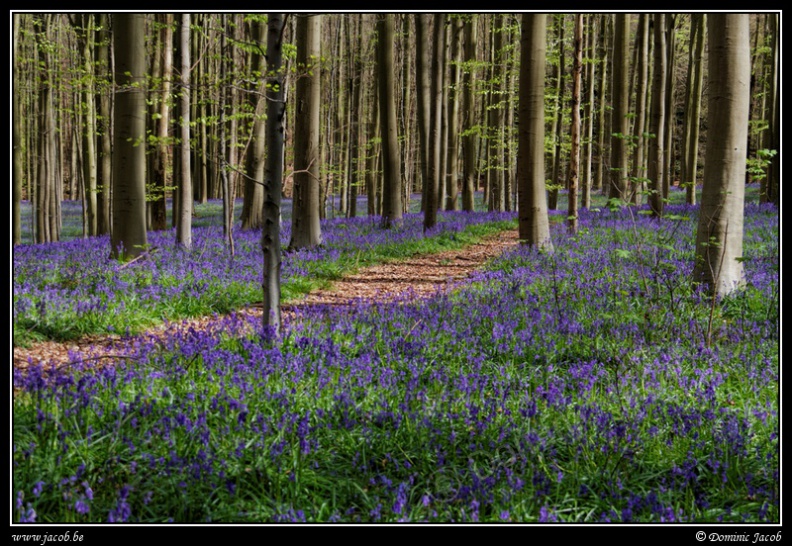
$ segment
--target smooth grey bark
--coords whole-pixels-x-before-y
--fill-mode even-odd
[[[610,15],[602,15],[600,33],[601,38],[600,43],[601,54],[599,63],[602,68],[599,82],[598,125],[598,146],[597,144],[598,156],[597,167],[594,181],[592,185],[593,189],[605,192],[606,186],[604,181],[606,178],[606,136],[610,131],[610,117],[607,110],[606,92],[608,80],[607,71],[609,59],[608,36],[608,29],[609,23],[612,19]]]
[[[418,128],[422,197],[422,210],[425,211],[428,190],[431,186],[429,179],[429,171],[430,151],[429,139],[431,116],[431,83],[429,55],[430,51],[429,38],[429,14],[415,14],[416,39],[416,104],[417,112],[416,116]]]
[[[429,128],[430,132],[429,139],[430,146],[428,164],[428,183],[423,190],[427,192],[423,228],[424,232],[434,227],[437,222],[438,201],[441,177],[440,165],[441,161],[441,151],[442,143],[441,139],[442,119],[442,90],[443,74],[440,70],[445,49],[445,34],[444,30],[445,14],[433,14],[433,52],[431,73],[432,77],[431,86],[431,107]]]
[[[646,174],[646,167],[644,163],[644,140],[646,113],[645,107],[646,103],[648,82],[649,19],[650,15],[642,12],[639,17],[637,44],[637,62],[636,71],[637,87],[635,105],[635,120],[633,140],[633,172],[630,182],[631,202],[635,205],[640,205],[642,201],[642,191]]]
[[[99,39],[96,47],[98,80],[101,84],[97,99],[98,105],[99,119],[97,125],[97,133],[100,152],[97,182],[98,195],[97,234],[110,234],[111,220],[110,215],[111,203],[112,165],[112,137],[111,133],[112,119],[111,81],[112,77],[110,62],[110,44],[111,40],[109,31],[110,17],[107,13],[99,14]]]
[[[322,243],[322,237],[319,216],[319,153],[321,89],[320,82],[320,43],[321,15],[298,15],[296,26],[297,54],[296,60],[299,73],[296,81],[295,98],[294,157],[294,180],[292,222],[292,232],[289,249],[314,248]]]
[[[474,122],[473,113],[474,109],[473,80],[475,75],[476,45],[476,15],[467,15],[464,25],[464,60],[467,66],[462,75],[462,108],[464,119],[463,126],[466,134],[463,138],[463,170],[462,207],[464,211],[474,211],[474,195],[477,175],[476,164],[476,148],[475,134],[470,130]]]
[[[555,105],[556,105],[551,136],[551,141],[553,145],[551,156],[551,188],[549,192],[549,210],[556,210],[557,208],[560,187],[565,186],[560,180],[560,165],[562,145],[564,88],[565,62],[564,32],[565,28],[564,14],[559,14],[557,31],[559,52],[559,60],[556,72]]]
[[[382,110],[380,117],[380,130],[383,141],[382,151],[383,169],[383,203],[382,226],[388,228],[401,225],[403,220],[403,208],[401,188],[401,165],[397,134],[397,126],[396,109],[394,97],[393,50],[393,14],[378,15],[377,24],[377,70],[379,103]]]
[[[614,15],[612,90],[612,102],[613,106],[611,132],[611,144],[610,187],[608,195],[610,199],[627,200],[627,193],[628,160],[627,151],[627,139],[629,132],[629,65],[629,44],[628,40],[630,19],[629,14],[619,13]]]
[[[580,143],[581,121],[580,114],[581,92],[582,56],[583,42],[583,14],[575,14],[574,19],[573,54],[572,82],[571,117],[571,143],[568,188],[568,204],[567,225],[570,232],[575,233],[578,227],[578,189],[580,158]]]
[[[13,106],[12,135],[13,164],[12,169],[13,186],[12,203],[12,245],[21,244],[21,202],[23,179],[23,165],[21,131],[22,120],[21,113],[21,97],[18,89],[14,89],[12,94]],[[20,32],[20,14],[16,13],[13,16],[13,63],[14,86],[18,85],[20,78],[17,60],[18,54],[18,40]]]
[[[651,188],[648,201],[652,212],[654,216],[663,216],[665,197],[663,183],[663,173],[664,159],[666,102],[665,98],[666,88],[666,65],[667,61],[666,38],[666,29],[663,13],[654,14],[653,28],[654,36],[654,71],[653,76],[651,116],[649,130],[654,136],[649,146],[647,178],[649,179]]]
[[[685,108],[685,123],[683,135],[683,145],[681,153],[681,177],[680,181],[686,188],[686,204],[696,204],[696,191],[698,152],[702,98],[704,41],[705,41],[705,14],[699,13],[692,13],[691,18],[689,61]]]
[[[265,151],[266,117],[263,113],[266,109],[265,101],[259,100],[259,93],[266,92],[265,85],[265,78],[259,76],[259,72],[265,72],[264,51],[258,50],[251,53],[250,61],[252,76],[260,79],[262,83],[257,86],[256,93],[248,93],[248,103],[254,114],[254,120],[249,143],[246,152],[242,211],[240,219],[242,230],[261,228],[263,223],[263,213],[264,189],[260,182],[263,178],[265,167]],[[256,21],[252,23],[254,41],[263,45],[266,40],[267,30],[261,22]]]
[[[160,14],[162,26],[160,30],[160,39],[162,43],[162,87],[160,92],[159,115],[157,122],[157,140],[154,155],[154,170],[153,177],[156,190],[156,199],[151,203],[152,221],[152,229],[161,230],[167,229],[166,186],[170,155],[171,143],[169,138],[170,118],[170,97],[171,81],[173,70],[173,31],[172,27],[173,14]]]
[[[704,167],[704,180],[696,242],[696,253],[692,281],[705,285],[712,296],[723,297],[744,283],[742,260],[745,178],[750,97],[750,65],[749,14],[710,13],[707,20],[709,57],[708,64],[709,91],[708,104],[708,138]]]
[[[130,259],[142,254],[148,245],[146,226],[145,173],[146,103],[145,84],[146,78],[145,15],[133,13],[116,13],[112,15],[115,57],[114,78],[117,91],[115,101],[113,135],[113,177],[111,255],[117,259]]]
[[[177,244],[186,249],[190,249],[192,245],[192,232],[191,227],[193,196],[193,192],[191,172],[190,143],[190,73],[191,69],[190,40],[190,21],[191,17],[189,13],[184,13],[181,19],[180,51],[181,57],[181,145],[180,149],[181,177],[179,188],[179,196],[178,219],[176,232]]]
[[[582,200],[582,208],[589,208],[591,204],[591,191],[593,183],[593,152],[595,84],[596,66],[597,34],[597,16],[591,13],[588,17],[588,26],[589,30],[588,37],[588,49],[589,61],[586,65],[587,73],[587,99],[585,107],[586,127],[585,152],[586,162],[585,172],[581,186]]]
[[[517,167],[519,235],[521,241],[525,244],[550,251],[554,250],[550,236],[544,166],[544,89],[546,54],[546,14],[523,13],[522,18],[521,52],[518,113],[519,117]]]
[[[280,13],[268,13],[267,36],[266,101],[267,109],[266,132],[267,151],[264,178],[263,222],[261,243],[263,256],[263,327],[277,334],[281,331],[281,290],[280,286],[281,264],[280,226],[283,167],[284,127],[283,122],[286,110],[284,99],[284,79],[282,69],[282,46],[284,23],[284,15]]]

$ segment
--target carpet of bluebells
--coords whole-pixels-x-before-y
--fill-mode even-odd
[[[745,288],[717,303],[691,286],[697,208],[671,205],[661,221],[631,209],[581,211],[579,234],[567,234],[560,214],[553,223],[554,254],[521,247],[505,254],[456,290],[427,300],[377,304],[361,300],[347,309],[310,306],[288,320],[280,337],[257,328],[253,335],[241,315],[230,315],[208,331],[173,332],[162,341],[143,335],[124,338],[117,366],[96,369],[74,355],[75,365],[59,373],[37,366],[14,376],[13,479],[14,521],[77,522],[779,522],[779,212],[771,205],[747,204],[745,226]],[[196,242],[205,263],[120,285],[104,258],[108,248],[81,242],[31,250],[28,259],[57,274],[84,253],[97,256],[96,282],[78,298],[83,304],[112,305],[120,290],[144,300],[186,291],[202,298],[206,280],[250,268],[240,239],[234,266],[213,257],[214,247],[223,244],[197,229]],[[68,298],[52,287],[50,313],[77,312]],[[33,271],[17,283],[33,293]],[[300,275],[302,266],[292,265],[285,275]],[[365,241],[389,235],[372,230]],[[344,220],[351,236],[355,224]]]

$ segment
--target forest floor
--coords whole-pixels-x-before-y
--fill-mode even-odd
[[[326,304],[334,307],[348,305],[363,299],[374,302],[388,302],[396,300],[427,298],[451,287],[464,279],[506,250],[518,245],[518,230],[507,230],[460,249],[451,250],[430,254],[416,255],[406,259],[363,268],[334,282],[327,288],[315,291],[301,298],[281,305],[284,315],[293,317],[299,307]],[[37,342],[25,347],[14,347],[13,366],[22,369],[31,364],[53,364],[57,366],[67,365],[71,360],[69,352],[80,353],[82,360],[102,365],[114,361],[112,355],[125,341],[121,336],[108,334],[104,336],[94,335],[66,342],[49,341]],[[147,333],[155,335],[167,331],[210,328],[223,317],[209,316],[173,322],[155,328]],[[241,309],[238,314],[253,317],[261,317],[262,309],[260,302]]]

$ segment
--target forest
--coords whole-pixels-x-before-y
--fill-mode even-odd
[[[640,523],[666,528],[682,524],[768,524],[767,537],[781,524],[780,419],[780,12],[592,13],[46,12],[12,11],[12,346],[11,524],[276,524],[497,523],[502,525]]]

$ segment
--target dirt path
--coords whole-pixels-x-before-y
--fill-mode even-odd
[[[313,292],[300,299],[283,305],[284,313],[289,313],[301,306],[319,304],[344,305],[362,298],[377,301],[391,301],[409,290],[413,298],[429,297],[442,289],[462,280],[507,249],[516,246],[518,242],[518,230],[509,230],[494,235],[461,249],[445,251],[438,253],[414,256],[406,260],[367,267],[334,283],[331,287]],[[62,343],[50,341],[37,343],[25,348],[14,347],[13,365],[18,368],[25,368],[29,363],[52,362],[61,365],[69,363],[69,351],[96,356],[110,352],[120,338],[116,336],[89,336],[83,339]],[[202,317],[169,324],[168,331],[178,328],[205,328],[215,321],[215,317]],[[238,312],[251,316],[261,316],[261,306],[253,305]],[[165,332],[166,326],[154,328],[150,333]]]

